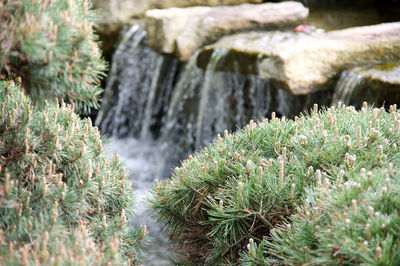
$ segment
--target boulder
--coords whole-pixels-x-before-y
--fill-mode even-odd
[[[400,87],[400,63],[390,62],[389,63],[381,64],[376,65],[367,67],[359,67],[352,70],[360,75],[363,79],[369,82],[373,83],[377,83],[381,86]]]
[[[196,50],[203,45],[211,43],[221,36],[231,34],[238,31],[257,29],[274,29],[294,26],[307,18],[309,10],[300,3],[288,1],[280,3],[269,3],[257,5],[249,4],[245,4],[234,6],[208,7],[173,8],[162,10],[150,10],[146,12],[146,28],[148,35],[148,42],[150,46],[160,53],[175,54],[181,61],[187,61]]]
[[[254,31],[237,33],[223,37],[215,43],[206,46],[201,49],[197,58],[197,65],[201,68],[206,69],[213,53],[224,51],[225,55],[221,60],[223,60],[216,68],[216,70],[228,71],[236,73],[258,75],[258,63],[261,59],[270,57],[276,46],[284,42],[289,41],[293,42],[297,40],[317,35],[323,33],[323,30],[312,29],[308,32],[292,31]]]
[[[150,9],[159,8],[181,7],[196,6],[207,6],[230,5],[235,5],[245,3],[261,3],[263,0],[93,0],[94,8],[98,9],[100,14],[101,19],[98,20],[96,28],[102,42],[102,47],[105,52],[106,57],[110,57],[115,47],[115,44],[121,30],[124,25],[131,25],[136,23],[136,19],[140,19],[144,17],[145,12]]]
[[[370,26],[349,28],[342,30],[328,32],[314,37],[301,39],[295,42],[284,42],[275,48],[270,57],[262,60],[259,65],[259,73],[260,77],[271,80],[295,94],[306,94],[324,87],[322,85],[333,79],[344,69],[354,65],[358,65],[376,62],[395,61],[400,59],[400,23],[388,23]]]
[[[200,6],[210,6],[231,5],[235,5],[245,3],[261,3],[263,0],[93,0],[94,7],[99,10],[102,15],[99,21],[99,28],[102,32],[109,31],[114,31],[121,28],[122,25],[129,24],[131,19],[136,18],[143,18],[146,11],[152,9],[157,8],[161,9],[166,8],[177,7]]]
[[[357,107],[361,107],[363,102],[365,101],[376,106],[384,106],[388,108],[391,104],[398,104],[400,101],[400,64],[397,62],[387,62],[389,63],[356,67],[344,70],[340,75],[340,77],[335,87],[331,105],[344,104],[349,105],[353,105]]]

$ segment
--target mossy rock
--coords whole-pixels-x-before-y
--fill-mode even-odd
[[[352,200],[356,198],[360,211],[369,202],[354,197],[365,190],[365,200],[372,194],[366,184],[352,185],[361,179],[360,172],[371,172],[380,177],[371,181],[375,186],[378,198],[381,194],[380,189],[390,163],[394,165],[399,164],[399,153],[397,147],[400,138],[399,113],[393,106],[389,114],[383,109],[363,107],[361,111],[357,111],[352,107],[341,106],[319,111],[315,108],[311,112],[291,120],[274,118],[256,123],[252,121],[246,128],[233,134],[226,132],[224,138],[219,136],[216,140],[194,156],[182,162],[181,167],[177,168],[171,180],[155,184],[153,192],[152,209],[156,218],[164,225],[172,240],[176,241],[185,255],[181,262],[210,265],[243,263],[257,265],[265,263],[287,264],[318,263],[332,261],[344,264],[353,263],[354,256],[340,255],[341,260],[332,260],[320,258],[312,252],[317,247],[325,251],[322,255],[330,256],[329,250],[334,252],[328,240],[306,247],[311,255],[309,260],[297,258],[291,253],[282,254],[279,240],[285,241],[285,236],[281,237],[278,231],[293,223],[292,228],[300,228],[305,222],[302,215],[302,209],[321,201],[328,205],[318,205],[318,209],[333,222],[338,222],[331,208],[326,207],[342,194],[335,194],[336,186],[340,186],[351,194],[341,212],[352,206]],[[390,251],[381,246],[386,261],[397,261],[398,234],[391,230],[371,235],[374,242],[369,252],[379,244],[382,238],[390,238],[392,245]],[[373,208],[383,211],[382,206],[386,206],[386,213],[393,216],[393,221],[397,221],[399,205],[379,205]],[[309,238],[315,230],[322,233],[325,228],[336,229],[326,223],[317,229],[311,231]],[[392,185],[393,193],[396,193],[395,171],[389,178]],[[298,244],[302,248],[305,241],[299,242],[293,237],[290,243],[294,248]],[[357,263],[371,263],[361,254]],[[318,194],[324,187],[330,187],[326,196]],[[356,225],[356,218],[349,215],[350,223],[360,230]],[[344,234],[342,239],[334,243],[340,246],[347,241]],[[388,200],[398,201],[394,198]]]

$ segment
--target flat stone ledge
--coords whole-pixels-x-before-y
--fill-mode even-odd
[[[224,60],[216,68],[216,70],[228,71],[243,74],[251,74],[258,75],[259,71],[258,67],[258,63],[261,59],[270,57],[277,45],[279,45],[284,42],[294,42],[301,39],[318,35],[323,33],[323,30],[312,29],[310,32],[280,31],[255,31],[239,33],[223,37],[215,43],[205,46],[200,52],[197,58],[197,65],[201,68],[205,69],[212,57],[213,53],[223,52],[226,54],[222,60]]]
[[[263,59],[259,66],[259,74],[261,78],[272,80],[280,86],[288,90],[297,95],[306,94],[321,89],[324,84],[334,77],[344,69],[350,66],[361,65],[376,62],[382,62],[395,61],[400,59],[400,22],[388,23],[370,26],[349,28],[348,29],[328,32],[315,37],[302,39],[295,42],[285,42],[276,47],[269,58]]]
[[[199,47],[208,44],[225,35],[231,34],[238,31],[257,29],[275,29],[294,26],[302,22],[307,18],[309,11],[301,3],[288,1],[280,3],[269,3],[256,5],[250,4],[244,4],[235,6],[203,7],[175,8],[150,10],[146,12],[146,30],[148,34],[148,40],[149,46],[161,53],[170,54],[175,54],[181,61],[187,61]]]

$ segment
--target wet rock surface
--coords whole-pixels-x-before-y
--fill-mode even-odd
[[[323,30],[317,30],[313,29],[309,32],[301,32],[292,30],[288,31],[254,31],[235,34],[223,37],[215,43],[204,47],[199,54],[197,63],[200,68],[206,69],[212,53],[216,51],[224,52],[226,54],[224,58],[224,63],[219,65],[220,68],[217,70],[227,71],[244,74],[252,74],[259,75],[258,63],[260,59],[270,57],[277,46],[286,41],[294,41],[324,33]]]
[[[273,51],[272,56],[261,61],[260,66],[260,77],[271,80],[295,94],[307,94],[318,89],[339,73],[346,67],[374,62],[394,61],[400,59],[400,23],[387,23],[371,26],[349,28],[344,30],[332,31],[315,37],[302,39],[295,42],[285,42],[281,44]]]
[[[146,12],[146,29],[148,33],[148,38],[149,46],[161,53],[170,54],[175,54],[181,61],[187,61],[196,50],[203,45],[214,41],[220,37],[226,35],[239,31],[255,29],[275,29],[285,27],[290,27],[298,24],[308,16],[308,9],[298,2],[284,2],[282,3],[269,3],[257,5],[246,4],[229,7],[204,7],[174,8],[162,10],[151,10]]]

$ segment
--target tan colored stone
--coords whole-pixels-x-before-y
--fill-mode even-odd
[[[217,51],[224,51],[226,55],[222,64],[219,64],[217,70],[229,71],[244,74],[253,74],[258,75],[258,63],[261,58],[266,58],[270,57],[277,46],[284,42],[289,41],[294,42],[300,39],[311,37],[323,33],[323,30],[316,30],[314,29],[307,33],[303,32],[296,32],[292,30],[288,31],[255,31],[238,33],[222,37],[222,38],[215,43],[205,46],[200,52],[197,58],[197,65],[201,68],[205,69],[207,66],[212,54]]]
[[[369,67],[360,67],[353,69],[354,72],[360,75],[363,79],[371,82],[375,82],[381,85],[397,86],[398,88],[400,85],[400,64],[391,62],[392,63],[381,64]]]
[[[172,8],[163,10],[151,10],[146,12],[146,30],[148,34],[148,39],[149,45],[160,53],[175,54],[183,61],[188,60],[193,53],[200,47],[205,44],[215,41],[216,38],[239,31],[257,28],[276,28],[293,26],[304,20],[308,15],[308,9],[298,2],[284,2],[280,3],[269,3],[257,5],[248,4],[244,4],[236,6],[208,7]]]
[[[245,3],[261,3],[263,0],[93,0],[94,6],[95,8],[100,10],[101,18],[99,21],[99,29],[102,31],[114,31],[122,26],[130,23],[131,19],[136,18],[143,18],[146,11],[152,9],[159,8],[159,9],[175,7],[204,6],[235,5]]]
[[[280,45],[273,51],[272,56],[261,61],[259,68],[259,75],[265,79],[270,79],[297,95],[303,94],[307,94],[318,89],[336,75],[342,70],[350,65],[356,65],[374,62],[396,61],[400,59],[400,23],[387,23],[371,26],[349,28],[344,30],[332,31],[315,37],[299,40],[295,42],[285,42]]]

